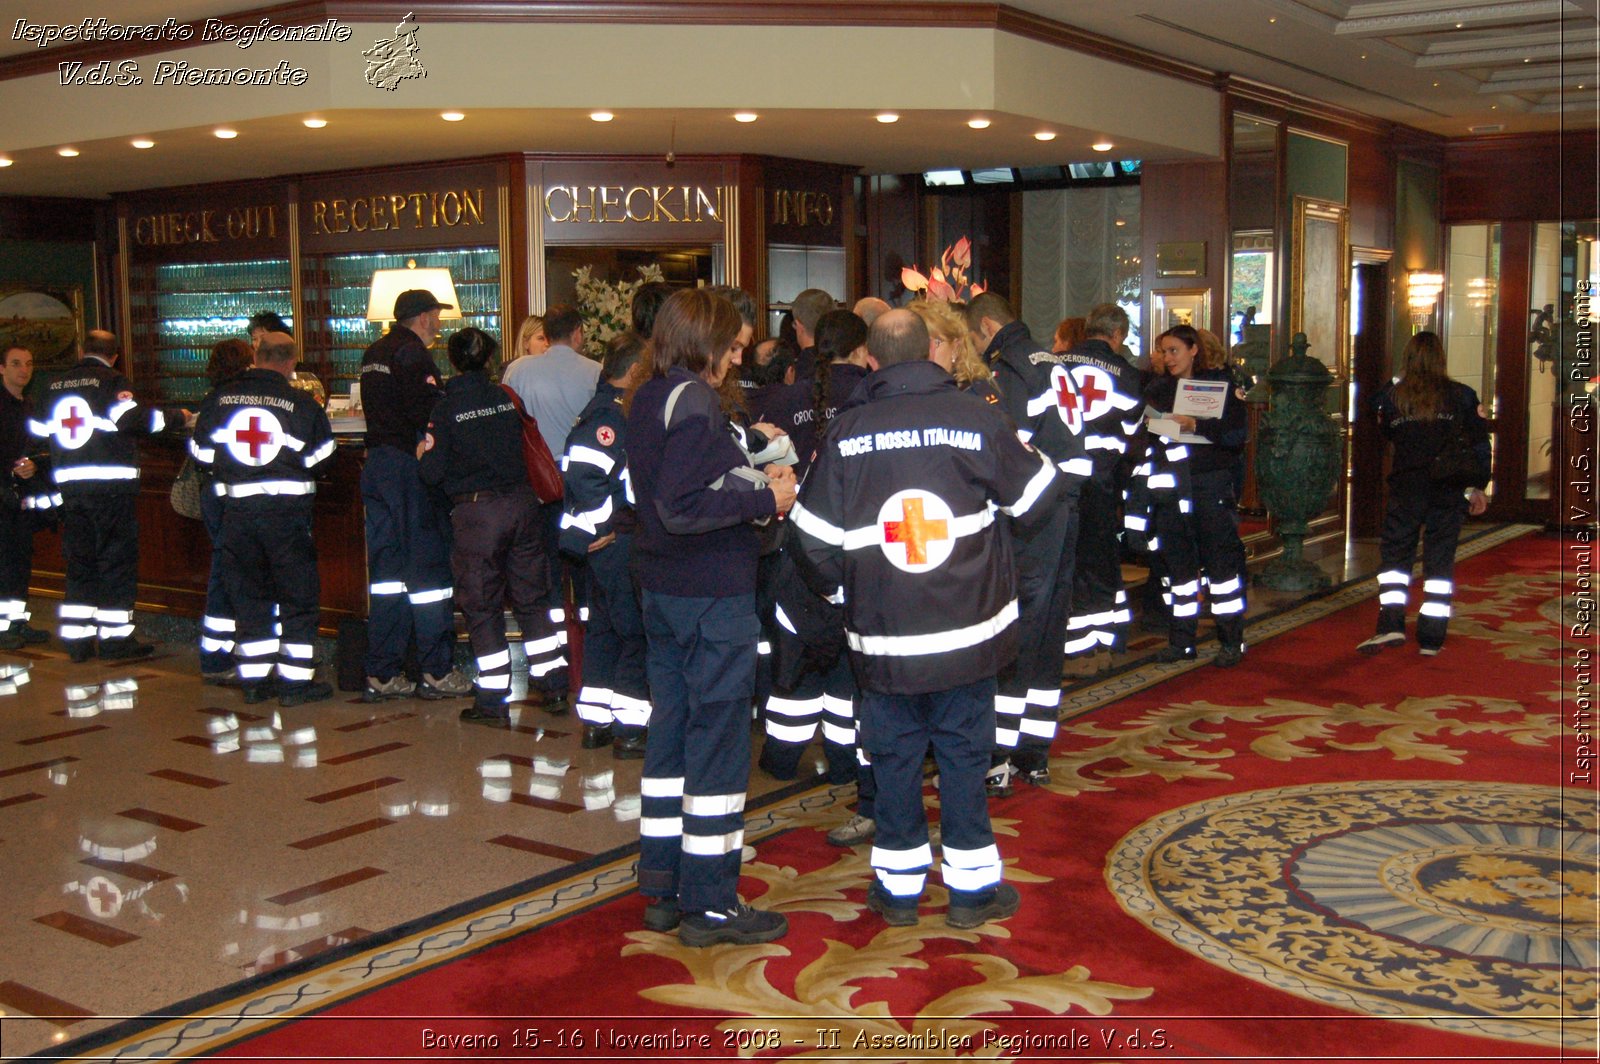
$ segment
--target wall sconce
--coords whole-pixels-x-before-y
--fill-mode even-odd
[[[1444,286],[1444,277],[1442,273],[1429,271],[1410,271],[1407,277],[1407,302],[1412,314],[1413,322],[1418,325],[1424,324],[1432,313]]]
[[[439,302],[448,306],[439,314],[442,320],[462,319],[460,300],[457,295],[449,269],[445,267],[417,268],[414,260],[409,260],[406,269],[381,269],[375,271],[372,278],[366,317],[368,321],[384,322],[393,320],[394,302],[402,292],[414,289],[424,289],[432,293]]]

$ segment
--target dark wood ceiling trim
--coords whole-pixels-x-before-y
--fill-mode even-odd
[[[1275,87],[1231,74],[1219,76],[1217,87],[1229,99],[1228,111],[1241,110],[1247,113],[1256,113],[1264,108],[1272,112],[1261,114],[1263,118],[1297,117],[1314,119],[1382,137],[1392,136],[1397,130],[1410,128]],[[1411,131],[1421,135],[1420,129]]]
[[[995,28],[1023,37],[1209,87],[1215,87],[1218,75],[1214,71],[1136,47],[1114,39],[1079,29],[1051,19],[1004,5],[994,5],[996,13]]]

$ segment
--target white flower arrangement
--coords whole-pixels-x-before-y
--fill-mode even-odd
[[[637,268],[641,278],[635,281],[621,281],[614,284],[593,278],[591,266],[584,266],[574,271],[578,308],[584,319],[584,354],[597,359],[603,357],[608,340],[631,328],[631,308],[634,295],[644,283],[665,281],[659,265],[651,264]]]

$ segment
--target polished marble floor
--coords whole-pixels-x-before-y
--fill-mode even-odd
[[[0,1053],[9,1058],[78,1038],[120,1018],[177,1008],[299,960],[623,850],[637,841],[639,761],[616,761],[608,750],[582,750],[577,719],[519,700],[510,731],[457,720],[465,701],[363,703],[354,695],[286,711],[272,702],[247,707],[237,691],[199,684],[194,648],[172,640],[137,665],[69,662],[53,641],[28,652],[0,653],[0,857],[8,882],[0,903]],[[1318,561],[1335,583],[1369,576],[1376,568],[1375,544],[1358,543]],[[1279,611],[1303,595],[1253,590],[1251,617]],[[1112,665],[1129,670],[1164,643],[1146,632]],[[752,772],[751,805],[797,788]]]

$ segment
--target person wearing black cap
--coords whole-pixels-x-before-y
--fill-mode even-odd
[[[367,424],[367,455],[361,477],[369,576],[369,625],[364,699],[371,702],[412,696],[433,699],[470,695],[472,683],[453,667],[453,591],[446,517],[425,490],[418,476],[417,447],[424,437],[433,408],[443,394],[436,365],[428,349],[440,334],[440,310],[449,309],[425,289],[404,290],[395,300],[393,328],[365,351],[359,377]],[[423,683],[414,685],[401,670],[413,634]]]

